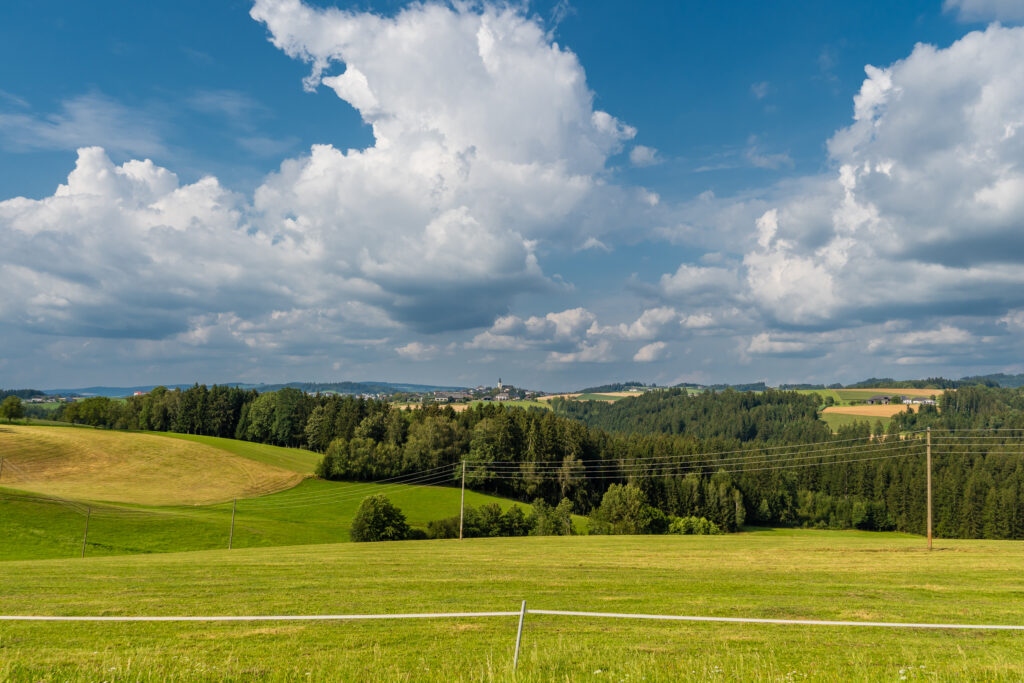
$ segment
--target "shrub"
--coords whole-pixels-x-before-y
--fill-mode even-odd
[[[631,484],[624,485],[612,484],[603,496],[601,505],[592,512],[590,518],[590,533],[595,534],[656,534],[665,533],[669,520],[663,512],[649,505],[642,490]]]
[[[467,538],[474,537],[522,536],[529,534],[532,527],[529,519],[518,505],[514,505],[503,512],[497,503],[490,503],[477,508],[465,506],[463,518],[463,536]],[[459,538],[459,516],[430,521],[427,527],[428,538]]]
[[[357,510],[350,529],[350,539],[355,542],[368,542],[402,540],[408,538],[410,530],[404,514],[383,495],[375,495],[364,499]]]
[[[536,536],[561,535],[572,535],[572,522],[571,518],[573,507],[571,501],[564,497],[556,507],[551,506],[542,499],[538,499],[533,502],[533,509],[526,521],[529,528],[529,534]]]
[[[668,528],[668,533],[672,534],[689,535],[717,535],[723,533],[721,529],[713,522],[702,517],[689,516],[687,517],[673,517]]]

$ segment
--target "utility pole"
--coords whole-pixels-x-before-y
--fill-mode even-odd
[[[3,466],[4,462],[4,456],[0,455],[0,477],[2,477]]]
[[[89,523],[91,516],[91,507],[87,506],[87,517],[85,526],[81,556],[83,559],[85,556],[86,546],[89,527]]]
[[[462,476],[461,491],[460,514],[460,518],[459,539],[462,540],[463,536],[464,507],[465,495],[465,485],[466,461],[462,460]]]
[[[237,503],[237,499],[233,499],[232,515],[231,520],[231,524],[229,536],[229,541],[228,550],[232,549],[233,539],[233,532],[235,520],[235,516]]]
[[[927,470],[926,477],[927,499],[927,538],[929,551],[932,550],[933,529],[932,528],[932,475],[931,452],[931,428],[928,426],[926,434],[926,466]]]

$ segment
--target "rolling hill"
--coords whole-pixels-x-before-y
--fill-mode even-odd
[[[84,428],[11,425],[0,427],[0,451],[5,463],[0,474],[0,560],[71,557],[81,554],[87,519],[89,524],[85,553],[90,556],[214,549],[227,547],[230,536],[233,548],[347,542],[349,525],[363,497],[385,494],[405,513],[412,527],[424,528],[429,521],[459,514],[460,491],[455,484],[444,486],[334,482],[309,478],[320,456],[313,452],[203,436],[119,432]],[[505,509],[516,502],[467,490],[465,504],[475,506],[496,502]]]

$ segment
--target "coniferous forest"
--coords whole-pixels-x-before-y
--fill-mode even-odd
[[[198,385],[185,390],[159,389],[123,402],[97,397],[64,406],[58,419],[103,427],[202,434],[310,449],[324,454],[318,473],[327,479],[380,480],[426,472],[451,475],[440,482],[458,483],[463,459],[467,462],[467,486],[525,501],[540,499],[553,506],[566,499],[578,515],[596,511],[612,484],[632,484],[650,506],[670,516],[705,518],[727,532],[746,524],[925,532],[925,429],[932,428],[935,532],[939,537],[1024,538],[1024,461],[1018,436],[1024,428],[1024,390],[976,386],[943,393],[938,407],[898,414],[884,431],[863,421],[833,433],[818,418],[818,396],[781,391],[688,394],[683,390],[660,390],[611,404],[553,400],[552,410],[511,408],[496,404],[480,404],[462,412],[434,405],[402,411],[383,401],[337,396],[312,396],[293,388],[264,393],[230,387]]]

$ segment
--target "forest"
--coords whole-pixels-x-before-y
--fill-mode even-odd
[[[457,483],[462,460],[467,462],[467,486],[524,501],[540,499],[554,506],[566,498],[576,514],[593,514],[612,484],[635,486],[651,506],[669,516],[705,518],[728,532],[747,524],[925,532],[925,428],[933,429],[935,529],[938,536],[974,538],[1024,538],[1024,463],[1016,430],[1024,430],[1024,391],[979,386],[944,392],[938,407],[898,414],[885,432],[863,421],[834,434],[817,418],[818,396],[779,391],[756,393],[729,390],[689,396],[684,390],[655,391],[611,404],[596,402],[553,402],[553,411],[482,404],[461,412],[435,406],[400,411],[386,401],[334,396],[313,396],[292,388],[264,393],[230,387],[198,385],[182,391],[161,389],[122,401],[94,397],[65,406],[57,418],[102,427],[207,434],[310,449],[324,454],[318,473],[328,479],[377,480],[426,472],[451,473],[439,483]],[[959,430],[997,429],[982,438]]]

